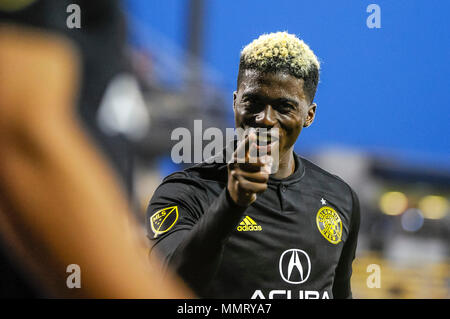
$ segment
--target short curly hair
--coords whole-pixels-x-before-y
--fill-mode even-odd
[[[264,72],[285,72],[291,75],[304,80],[304,89],[311,102],[313,101],[319,81],[320,64],[317,57],[307,44],[294,35],[286,32],[277,32],[262,35],[243,48],[240,55],[240,59],[238,77],[238,88],[240,83],[243,71],[252,69]]]

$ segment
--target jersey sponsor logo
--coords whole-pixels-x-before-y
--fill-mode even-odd
[[[240,231],[262,231],[262,227],[256,223],[253,219],[248,216],[246,216],[240,223],[237,227],[237,230]]]
[[[254,294],[252,295],[251,299],[330,299],[329,293],[325,290],[322,294],[318,291],[302,290],[297,291],[289,290],[281,290],[270,290],[266,295],[260,290],[255,290]]]
[[[342,235],[342,222],[340,217],[336,210],[328,206],[323,206],[325,207],[320,208],[316,216],[316,220],[317,226],[319,230],[323,237],[333,244],[337,244],[341,241]]]
[[[288,249],[281,254],[279,262],[279,270],[281,277],[285,282],[298,285],[307,281],[311,272],[311,261],[309,256],[305,251],[298,249]],[[330,299],[329,293],[326,290],[322,292],[314,290],[298,290],[274,289],[263,292],[261,289],[256,289],[251,297],[251,299],[309,299]]]
[[[311,270],[311,263],[310,259],[308,255],[305,251],[298,249],[291,249],[284,251],[280,257],[279,264],[279,268],[280,274],[283,280],[288,283],[293,284],[300,284],[305,282],[309,277]]]
[[[150,222],[151,228],[154,233],[155,239],[159,235],[164,233],[170,230],[174,226],[178,219],[178,206],[172,206],[159,210],[150,217]]]

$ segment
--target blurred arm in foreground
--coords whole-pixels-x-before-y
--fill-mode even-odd
[[[186,298],[194,296],[183,284],[174,278],[162,284],[157,276],[158,262],[154,261],[149,265],[146,246],[137,227],[129,217],[129,207],[111,169],[94,149],[76,121],[75,107],[78,85],[78,57],[70,43],[59,37],[29,29],[2,25],[0,30],[0,237],[6,249],[23,267],[25,272],[46,295],[58,297],[133,298]],[[81,270],[81,289],[69,289],[66,285],[66,267],[70,264],[78,264]]]

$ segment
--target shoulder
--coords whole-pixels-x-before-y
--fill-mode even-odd
[[[152,196],[147,209],[147,215],[152,217],[155,212],[168,207],[178,206],[179,214],[191,221],[196,220],[206,212],[211,202],[222,186],[217,181],[213,173],[218,171],[221,167],[214,167],[214,164],[201,163],[184,170],[175,172],[165,177]]]
[[[212,185],[226,183],[227,171],[226,164],[221,164],[203,162],[183,170],[175,172],[165,177],[155,192],[156,197],[162,193],[172,196],[179,196],[183,195],[194,196],[201,196],[201,194],[207,193],[211,186]]]
[[[333,190],[339,190],[344,192],[350,195],[354,192],[350,185],[337,175],[331,173],[320,167],[309,160],[299,156],[305,168],[305,176],[306,178],[321,184],[322,187],[329,188]]]
[[[226,163],[216,163],[214,162],[210,163],[205,161],[205,162],[200,163],[189,168],[184,171],[187,174],[192,178],[196,179],[200,181],[208,183],[208,182],[225,183],[227,182],[227,167]]]

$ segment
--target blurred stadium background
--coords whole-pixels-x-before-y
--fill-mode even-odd
[[[150,120],[150,129],[139,143],[134,162],[134,187],[135,201],[143,214],[153,191],[163,177],[181,168],[170,161],[170,132],[177,127],[192,127],[193,119],[203,119],[203,127],[233,127],[232,96],[235,86],[240,51],[244,45],[262,33],[285,30],[296,34],[309,44],[321,60],[322,72],[316,100],[318,107],[316,120],[311,128],[304,130],[296,146],[297,152],[346,180],[359,193],[362,209],[362,219],[357,256],[354,266],[353,289],[355,298],[450,298],[450,239],[450,188],[449,95],[448,91],[450,64],[446,62],[450,56],[449,23],[445,13],[450,10],[450,3],[443,1],[375,1],[381,8],[381,29],[369,29],[366,25],[368,1],[261,1],[173,0],[160,1],[128,0],[123,3],[128,21],[130,57],[143,94]],[[371,288],[367,286],[369,264],[378,264],[381,268],[381,288]]]

